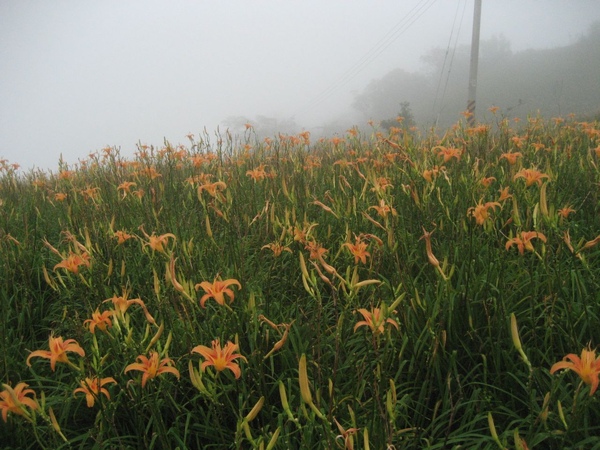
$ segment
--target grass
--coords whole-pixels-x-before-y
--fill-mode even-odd
[[[104,148],[73,168],[61,162],[58,171],[21,174],[4,161],[0,181],[0,274],[0,340],[3,420],[0,424],[0,439],[6,448],[282,448],[557,448],[600,448],[598,395],[571,370],[549,371],[564,356],[599,344],[599,236],[600,129],[597,123],[532,118],[522,125],[498,117],[496,123],[469,128],[461,121],[441,136],[394,128],[385,136],[377,129],[311,142],[308,133],[259,141],[250,128],[242,138],[190,136],[188,146],[139,147],[134,160],[123,159],[116,148]],[[72,348],[51,368],[49,339],[74,339]],[[242,357],[230,360],[215,353],[212,365],[208,352],[216,341]],[[154,352],[165,372],[137,365]],[[104,391],[91,389],[94,378],[105,379]],[[16,401],[18,384],[28,391]]]

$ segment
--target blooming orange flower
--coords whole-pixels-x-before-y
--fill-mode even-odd
[[[292,253],[291,249],[286,246],[281,245],[283,244],[276,242],[275,242],[268,244],[264,245],[261,249],[265,249],[266,248],[270,249],[273,253],[275,257],[279,257],[282,253],[284,251],[288,251],[286,252]]]
[[[223,281],[216,278],[213,283],[206,281],[196,284],[195,286],[196,292],[200,287],[205,291],[205,295],[202,296],[200,300],[200,304],[203,308],[206,302],[210,297],[214,298],[217,303],[221,305],[225,305],[225,294],[230,298],[230,304],[234,299],[234,291],[227,287],[231,285],[237,285],[240,290],[242,286],[239,281],[235,279],[228,279]]]
[[[201,184],[198,188],[198,195],[200,196],[203,190],[206,190],[212,197],[216,197],[222,190],[226,189],[227,186],[225,182],[219,181],[215,181],[217,182]]]
[[[439,156],[443,156],[444,162],[445,163],[447,162],[454,157],[458,161],[459,161],[462,154],[461,150],[456,148],[450,147],[437,146],[432,150],[438,150],[437,155]]]
[[[487,202],[483,205],[480,201],[475,207],[470,207],[467,212],[467,215],[475,217],[477,225],[484,225],[485,221],[489,219],[489,215],[488,211],[490,208],[494,209],[497,207],[501,207],[501,204],[497,202]]]
[[[98,195],[98,191],[101,189],[98,187],[87,187],[89,188],[80,191],[84,197],[85,200],[94,200]]]
[[[170,364],[174,364],[172,359],[168,358],[159,359],[159,354],[155,351],[150,351],[150,358],[140,354],[136,359],[141,362],[129,364],[124,370],[125,374],[129,371],[134,370],[143,372],[141,386],[144,388],[148,380],[154,378],[163,373],[171,373],[179,379],[180,375],[179,371]]]
[[[148,177],[153,180],[158,177],[162,177],[162,173],[161,175],[154,167],[147,167],[142,169],[138,172],[140,175],[144,175]]]
[[[136,182],[126,181],[118,185],[117,190],[119,191],[123,190],[123,198],[125,198],[129,192],[130,194],[131,192],[131,188],[136,186]]]
[[[583,349],[580,357],[575,354],[569,354],[561,361],[554,364],[551,368],[550,373],[552,374],[559,370],[564,369],[572,370],[579,375],[584,383],[591,386],[590,396],[594,394],[597,389],[599,384],[600,364],[600,356],[596,357],[595,351],[590,349]]]
[[[176,241],[176,236],[171,233],[166,233],[158,236],[154,233],[149,236],[142,228],[142,231],[148,242],[144,243],[144,246],[149,246],[152,250],[165,254],[165,246],[168,242],[169,237]]]
[[[430,183],[432,183],[435,178],[437,178],[438,175],[440,171],[444,171],[446,167],[442,166],[440,167],[435,165],[432,169],[428,169],[424,170],[422,174],[425,179]]]
[[[85,253],[79,254],[73,253],[71,252],[68,257],[59,263],[54,266],[54,271],[58,268],[63,268],[70,272],[77,274],[79,273],[79,266],[83,266],[90,267],[90,261],[89,254]]]
[[[397,214],[396,210],[392,207],[386,204],[385,200],[381,199],[378,206],[372,206],[367,209],[371,210],[369,209],[375,209],[379,216],[386,218],[390,213],[394,216],[398,215]]]
[[[67,198],[68,194],[59,192],[54,194],[54,199],[57,201],[63,201]]]
[[[374,335],[378,335],[384,332],[384,327],[386,323],[387,323],[393,326],[397,329],[399,329],[398,323],[394,320],[390,318],[386,318],[383,314],[381,308],[372,308],[371,312],[366,309],[362,308],[357,310],[362,315],[365,320],[357,322],[354,327],[354,333],[360,326],[368,326],[371,330]]]
[[[370,190],[377,192],[377,193],[384,192],[389,188],[393,186],[388,178],[384,177],[380,177],[376,179],[375,179],[373,183],[374,187]]]
[[[102,331],[106,331],[107,327],[112,327],[112,322],[110,318],[114,311],[105,311],[100,313],[98,307],[92,314],[92,319],[87,319],[83,322],[84,326],[88,325],[90,333],[95,333],[95,329],[96,327]]]
[[[577,211],[575,210],[569,206],[565,206],[565,207],[558,210],[558,214],[563,218],[566,219],[571,213],[575,213]]]
[[[495,177],[485,177],[481,179],[481,184],[485,187],[489,187],[496,179]]]
[[[306,241],[305,249],[309,251],[309,258],[313,260],[318,260],[322,259],[324,255],[329,251],[314,240],[312,241]]]
[[[547,241],[545,235],[541,233],[533,231],[527,232],[522,232],[517,235],[518,236],[507,241],[506,246],[506,250],[509,250],[513,245],[517,245],[518,250],[521,255],[524,255],[524,250],[535,251],[531,242],[532,238],[537,238],[545,242]]]
[[[228,369],[232,371],[237,380],[241,375],[241,370],[237,363],[233,362],[237,359],[247,360],[243,355],[234,352],[238,349],[238,345],[230,341],[222,349],[218,338],[212,341],[211,348],[201,345],[195,347],[190,351],[193,353],[199,353],[205,360],[200,367],[204,371],[205,368],[212,365],[219,372]]]
[[[545,149],[545,144],[541,143],[532,143],[532,145],[536,151],[538,151],[544,149]]]
[[[127,294],[126,292],[121,296],[114,296],[110,298],[103,301],[103,304],[107,302],[112,301],[114,310],[113,315],[115,315],[122,318],[126,312],[129,307],[133,304],[137,304],[142,308],[147,319],[149,323],[154,324],[155,320],[149,312],[144,302],[139,298],[131,299],[127,299]]]
[[[79,383],[81,387],[77,388],[73,391],[73,395],[79,392],[86,394],[86,398],[87,406],[91,408],[94,404],[96,399],[99,398],[100,394],[104,394],[106,398],[110,400],[110,395],[108,391],[104,386],[107,384],[112,383],[116,384],[117,383],[115,379],[111,377],[107,377],[100,379],[98,377],[90,378],[87,377]]]
[[[75,339],[68,339],[64,342],[62,337],[53,337],[52,334],[49,338],[49,346],[50,350],[38,350],[31,352],[26,361],[26,364],[31,367],[30,359],[34,357],[40,357],[50,359],[51,369],[55,372],[56,362],[62,362],[72,364],[68,358],[67,352],[73,352],[78,354],[83,357],[85,356],[85,352]]]
[[[116,231],[114,232],[114,236],[118,241],[118,245],[122,245],[125,241],[134,237],[134,236],[124,231]]]
[[[343,244],[343,247],[347,247],[354,257],[355,264],[358,264],[359,259],[362,264],[366,264],[366,259],[371,256],[367,249],[368,244],[363,241],[360,236],[355,236],[355,244],[347,243]]]
[[[267,175],[264,169],[264,165],[262,164],[256,168],[252,170],[248,170],[245,174],[250,177],[255,181],[253,182],[261,181],[266,178]]]
[[[512,196],[509,192],[509,187],[505,187],[505,188],[499,190],[500,196],[498,199],[499,203],[500,202],[512,197]]]
[[[524,178],[526,182],[526,186],[528,187],[535,183],[541,186],[543,178],[549,179],[550,177],[546,174],[540,172],[534,169],[522,169],[514,175],[513,180],[515,180],[518,178]]]
[[[0,408],[3,420],[7,423],[8,412],[23,416],[27,414],[24,408],[26,406],[34,410],[38,409],[40,407],[35,399],[27,396],[32,394],[35,398],[35,393],[32,389],[28,389],[28,383],[20,382],[13,388],[6,384],[3,384],[4,390],[0,392]]]

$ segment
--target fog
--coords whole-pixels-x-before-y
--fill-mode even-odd
[[[161,146],[166,138],[173,144],[187,143],[186,134],[213,133],[244,120],[259,122],[269,118],[317,134],[330,124],[368,120],[368,110],[359,111],[352,103],[374,82],[395,69],[424,75],[433,68],[421,58],[436,49],[447,54],[470,44],[473,18],[473,0],[221,0],[174,1],[128,0],[78,1],[4,0],[0,4],[0,156],[28,170],[34,167],[56,171],[60,156],[71,165],[106,146],[118,146],[123,156],[133,156],[138,142]],[[577,43],[600,18],[598,0],[484,0],[482,9],[481,42],[494,39],[509,43],[512,54],[527,55],[527,51],[564,47]],[[438,105],[446,113],[459,114],[447,105]],[[425,106],[410,103],[415,112]],[[442,71],[462,71],[445,66]],[[398,98],[391,109],[406,99]],[[439,80],[442,74],[429,74]]]

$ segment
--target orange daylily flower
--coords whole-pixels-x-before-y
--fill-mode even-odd
[[[154,232],[150,236],[142,229],[142,231],[148,242],[144,243],[144,246],[149,246],[153,250],[165,254],[165,246],[168,242],[169,237],[176,241],[176,236],[171,233],[167,233],[157,236]]]
[[[114,236],[118,241],[118,245],[122,245],[123,243],[129,239],[133,238],[134,236],[124,231],[116,231],[114,232]]]
[[[6,384],[3,384],[4,390],[0,392],[0,408],[3,420],[7,423],[8,416],[8,412],[26,417],[27,413],[24,407],[26,406],[33,410],[37,410],[40,407],[35,399],[35,393],[32,389],[28,389],[29,385],[23,382],[20,382],[13,388]],[[28,397],[28,395],[33,395],[34,398]]]
[[[323,257],[328,251],[328,250],[315,241],[306,241],[305,249],[309,251],[309,258],[312,260],[319,260],[323,259]]]
[[[430,183],[432,183],[434,179],[438,176],[440,172],[444,172],[446,170],[445,166],[435,166],[431,169],[427,169],[423,171],[422,176]]]
[[[263,181],[261,180],[265,179],[267,175],[264,169],[264,165],[262,164],[256,168],[252,170],[247,170],[246,175],[252,178],[254,182]]]
[[[63,268],[72,273],[77,274],[79,273],[79,267],[83,265],[89,268],[90,266],[90,259],[88,253],[77,254],[71,252],[68,257],[59,263],[54,266],[54,271],[58,268]]]
[[[497,202],[487,202],[483,205],[480,201],[475,207],[470,207],[467,212],[467,215],[470,216],[475,217],[477,225],[484,225],[485,221],[489,219],[489,215],[488,210],[491,208],[495,210],[496,207],[501,207],[501,204]]]
[[[378,206],[372,206],[367,209],[371,210],[369,209],[374,209],[377,211],[378,215],[385,218],[390,213],[394,216],[398,215],[397,214],[396,210],[392,207],[386,204],[385,200],[381,199]]]
[[[96,327],[102,331],[106,331],[107,327],[112,327],[112,322],[110,318],[114,312],[112,311],[105,311],[100,313],[98,307],[92,314],[92,319],[87,319],[83,322],[84,326],[89,325],[89,331],[94,334]]]
[[[393,187],[393,186],[388,178],[384,177],[378,177],[380,178],[376,178],[373,182],[374,187],[370,190],[378,193],[383,192],[385,192],[388,188]]]
[[[59,192],[54,194],[54,199],[57,201],[63,201],[67,198],[68,194]]]
[[[362,308],[357,310],[362,315],[365,320],[357,322],[354,327],[354,333],[360,326],[368,326],[371,330],[374,335],[378,335],[383,333],[385,324],[387,323],[393,326],[398,330],[399,328],[398,323],[394,320],[390,318],[386,318],[383,314],[381,308],[372,308],[371,312],[366,309]]]
[[[518,178],[524,178],[526,182],[526,186],[528,187],[535,183],[541,186],[543,178],[549,179],[550,177],[546,174],[534,169],[522,169],[514,175],[513,180],[515,180]]]
[[[113,315],[122,318],[128,309],[132,304],[136,304],[140,306],[143,310],[147,320],[150,324],[155,324],[155,320],[149,312],[144,302],[139,298],[131,299],[127,299],[127,291],[121,296],[114,296],[110,298],[103,301],[105,303],[111,301],[113,304],[114,311]]]
[[[517,158],[522,157],[522,153],[520,152],[506,152],[501,155],[499,159],[506,159],[509,164],[512,165],[516,164]]]
[[[142,169],[138,172],[140,176],[141,175],[144,175],[148,177],[153,180],[158,177],[162,177],[162,173],[161,175],[154,167],[147,167]]]
[[[492,176],[493,177],[486,177],[482,178],[480,182],[485,187],[489,187],[495,180],[496,182],[496,178]]]
[[[179,379],[180,375],[179,371],[170,364],[174,364],[172,359],[167,357],[159,361],[159,354],[155,351],[150,351],[150,359],[144,355],[139,355],[136,359],[140,361],[140,362],[130,364],[125,368],[124,373],[133,370],[143,372],[141,386],[144,388],[148,380],[154,378],[163,373],[171,373]]]
[[[505,187],[505,188],[499,190],[500,196],[498,199],[499,203],[500,202],[512,197],[512,196],[509,192],[509,187]]]
[[[294,235],[294,241],[298,241],[302,243],[306,243],[308,238],[309,237],[312,230],[312,229],[318,225],[317,223],[313,223],[311,224],[305,224],[304,228],[300,228],[296,226],[295,225],[291,231],[292,231]]]
[[[449,147],[438,146],[433,148],[433,150],[438,150],[437,153],[438,156],[443,156],[443,162],[445,163],[454,157],[458,161],[459,161],[463,151],[457,148]]]
[[[522,232],[517,235],[517,237],[508,240],[506,244],[506,250],[508,250],[514,245],[516,245],[520,254],[523,255],[525,250],[534,251],[531,241],[533,238],[537,238],[543,241],[543,242],[547,242],[545,235],[541,233],[533,231],[527,232]]]
[[[281,243],[276,242],[268,244],[267,244],[260,248],[263,249],[267,248],[272,251],[275,257],[279,257],[281,255],[283,251],[288,251],[286,252],[292,253],[292,251],[289,247],[285,246],[284,247]]]
[[[85,356],[85,350],[79,345],[75,339],[68,339],[64,342],[62,337],[53,337],[52,334],[49,338],[49,346],[50,350],[37,350],[30,353],[25,363],[30,367],[31,367],[30,359],[34,357],[40,357],[50,359],[51,369],[55,372],[56,362],[62,362],[73,365],[68,358],[67,352],[73,352],[78,354],[82,357]]]
[[[203,190],[206,190],[212,197],[216,197],[222,190],[226,189],[227,186],[225,182],[219,181],[215,181],[217,182],[201,184],[198,188],[198,195],[200,196]]]
[[[344,243],[342,247],[347,247],[354,257],[355,264],[358,264],[359,259],[362,264],[366,264],[367,257],[371,256],[367,249],[368,244],[364,242],[360,236],[355,236],[355,244],[349,243]]]
[[[558,210],[558,214],[564,219],[567,219],[570,214],[576,212],[576,210],[575,210],[569,206],[565,206],[565,207]]]
[[[233,361],[237,359],[247,360],[243,355],[234,352],[238,349],[238,345],[230,341],[228,341],[224,348],[221,348],[219,338],[212,341],[211,348],[201,345],[195,347],[190,351],[193,353],[199,353],[206,360],[200,365],[203,372],[205,368],[212,365],[219,372],[228,369],[232,371],[237,380],[241,375],[241,371],[239,365]]]
[[[118,185],[117,190],[119,191],[123,190],[123,198],[125,198],[129,192],[130,194],[131,192],[131,188],[136,186],[137,184],[134,182],[129,181],[125,181]]]
[[[108,391],[104,386],[110,383],[117,384],[117,382],[114,378],[110,377],[106,377],[101,379],[97,377],[91,378],[87,377],[79,383],[81,387],[77,388],[73,391],[73,395],[79,392],[86,394],[86,401],[89,408],[93,407],[96,399],[100,397],[100,394],[104,394],[106,398],[110,400],[110,395]]]
[[[234,291],[227,287],[231,285],[237,285],[240,290],[242,287],[239,281],[235,279],[228,279],[223,281],[216,278],[213,283],[206,281],[196,284],[195,286],[196,292],[200,287],[205,291],[205,295],[202,296],[200,300],[200,304],[203,308],[207,300],[212,297],[219,304],[226,307],[225,298],[226,294],[230,299],[230,304],[234,299]]]
[[[86,201],[89,200],[94,200],[98,195],[98,193],[100,189],[99,187],[87,187],[89,188],[80,191]]]
[[[583,349],[580,356],[573,354],[569,354],[561,361],[556,363],[551,367],[550,372],[552,374],[559,370],[564,369],[572,370],[579,375],[583,383],[591,386],[590,396],[594,394],[597,389],[599,384],[600,364],[600,356],[596,357],[595,351],[588,348],[589,349]]]

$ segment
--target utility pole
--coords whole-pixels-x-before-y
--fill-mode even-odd
[[[477,83],[478,60],[479,52],[480,28],[482,3],[482,0],[475,0],[474,10],[473,25],[471,49],[470,66],[468,97],[467,112],[470,113],[468,117],[468,123],[470,127],[474,126],[475,120],[476,91]]]

